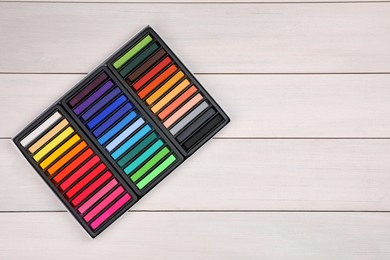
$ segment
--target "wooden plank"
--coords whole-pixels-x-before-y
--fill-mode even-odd
[[[143,1],[127,0],[115,0],[111,1],[105,0],[23,0],[23,2],[45,2],[76,3],[105,3],[109,2],[114,3],[134,3],[138,4],[143,3],[150,5],[150,4],[161,3],[165,3],[169,4],[174,3],[189,4],[202,4],[206,5],[211,4],[216,4],[220,3],[225,4],[227,3],[232,4],[252,4],[277,3],[324,3],[322,2],[331,3],[337,3],[354,2],[352,3],[360,2],[379,2],[377,0],[332,0],[328,1],[320,0],[310,0],[306,1],[298,0],[215,0],[211,1],[199,0],[147,0]],[[22,2],[19,0],[0,0],[0,2]],[[385,0],[381,0],[380,2],[386,2]]]
[[[390,7],[387,3],[331,4],[283,4],[251,5],[214,4],[210,5],[196,4],[190,6],[181,4],[141,4],[27,3],[21,2],[17,3],[1,2],[0,7],[0,27],[2,31],[0,45],[4,51],[0,52],[0,72],[87,72],[102,61],[147,24],[151,24],[194,72],[221,73],[277,73],[390,72],[390,21],[389,17]]]
[[[363,213],[327,213],[323,214],[313,213],[138,213],[132,212],[125,215],[97,238],[92,241],[71,218],[67,213],[34,213],[0,214],[0,240],[1,244],[0,257],[6,259],[120,259],[124,257],[134,259],[152,259],[158,255],[159,259],[345,259],[389,259],[390,255],[388,244],[390,237],[390,221],[389,214]]]
[[[140,210],[381,210],[390,210],[390,199],[388,195],[390,164],[388,158],[390,151],[390,140],[212,140],[163,181],[133,209]],[[0,211],[41,210],[63,210],[64,208],[51,191],[13,145],[10,140],[0,140]]]
[[[199,75],[199,79],[211,94],[230,116],[233,121],[217,136],[225,137],[389,137],[390,129],[390,87],[390,75]],[[8,122],[0,127],[0,137],[9,137],[13,136],[86,75],[2,75],[0,77],[4,91],[0,97],[0,111],[7,111],[0,114],[0,122]]]

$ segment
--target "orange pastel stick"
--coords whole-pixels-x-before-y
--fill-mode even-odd
[[[84,142],[86,141],[82,141],[65,155],[54,164],[48,169],[49,174],[52,175],[60,168],[64,165],[74,157],[83,149],[88,145]]]
[[[182,94],[173,102],[158,114],[158,117],[162,120],[168,116],[170,114],[179,106],[187,100],[191,95],[197,91],[197,88],[194,86],[192,86],[188,89]]]
[[[175,65],[171,65],[170,67],[163,72],[138,93],[139,97],[142,99],[144,98],[159,85],[177,70],[177,68]]]

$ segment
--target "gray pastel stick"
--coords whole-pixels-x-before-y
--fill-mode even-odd
[[[189,136],[205,122],[215,114],[217,112],[212,108],[210,108],[198,118],[193,122],[181,133],[177,136],[177,140],[180,142],[184,141],[188,136]]]
[[[170,132],[174,135],[178,132],[204,110],[208,107],[208,105],[206,101],[203,102],[191,112],[181,120],[171,129],[170,128]]]

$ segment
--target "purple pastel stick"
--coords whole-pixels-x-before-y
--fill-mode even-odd
[[[108,81],[94,93],[78,106],[74,109],[75,114],[78,115],[81,113],[94,102],[99,98],[113,86],[115,84],[111,81]]]
[[[87,120],[101,109],[106,105],[111,102],[112,99],[120,93],[122,93],[120,89],[117,87],[116,86],[113,90],[108,93],[101,99],[87,110],[86,112],[81,115],[82,119]]]
[[[74,106],[78,103],[85,97],[106,80],[108,76],[106,73],[102,73],[91,82],[81,91],[70,100],[69,103],[71,107],[76,107]]]

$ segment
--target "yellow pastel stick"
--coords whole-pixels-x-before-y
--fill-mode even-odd
[[[30,147],[28,150],[32,153],[36,152],[39,148],[40,148],[48,141],[59,132],[68,125],[68,121],[65,119],[62,120],[62,121],[55,126],[48,132],[42,137],[32,145]]]
[[[46,155],[53,149],[57,146],[64,140],[74,132],[73,128],[69,126],[60,134],[51,141],[45,146],[36,154],[33,157],[34,160],[38,162],[41,159]]]
[[[64,144],[59,147],[49,156],[40,164],[41,168],[44,169],[48,166],[60,156],[66,152],[68,150],[79,140],[80,140],[80,136],[76,134],[73,136],[67,141]]]

